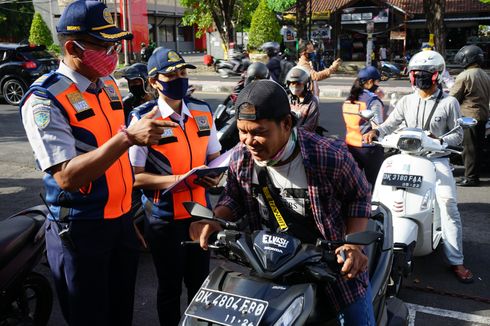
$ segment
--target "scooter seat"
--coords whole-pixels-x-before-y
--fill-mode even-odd
[[[25,245],[29,241],[31,240],[33,235],[38,228],[36,226],[37,222],[29,216],[22,215],[0,221],[0,269],[4,267]]]

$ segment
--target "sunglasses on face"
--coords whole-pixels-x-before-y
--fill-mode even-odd
[[[120,52],[122,48],[122,44],[118,42],[108,46],[103,46],[103,45],[88,41],[84,40],[75,40],[73,41],[81,50],[85,51],[86,49],[85,47],[80,44],[80,43],[85,44],[89,44],[96,47],[105,49],[106,51],[106,55],[110,55],[114,53],[120,53]]]

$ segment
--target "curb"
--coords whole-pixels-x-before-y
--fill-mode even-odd
[[[191,83],[196,92],[217,93],[223,93],[230,94],[233,90],[236,84],[236,81],[221,81],[217,82],[203,81],[192,81]],[[336,98],[341,99],[346,99],[350,92],[350,87],[344,87],[323,85],[319,87],[320,91],[320,97]],[[405,95],[413,93],[413,90],[409,87],[382,87],[385,94],[384,101],[386,105],[390,100],[392,94],[396,94],[398,99]],[[115,80],[119,88],[127,90],[127,82],[124,78]]]

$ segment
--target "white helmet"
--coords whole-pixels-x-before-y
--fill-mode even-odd
[[[419,52],[412,57],[409,63],[408,68],[409,72],[420,70],[425,71],[432,73],[438,73],[437,80],[438,83],[442,82],[442,74],[445,69],[445,60],[438,52],[429,50],[426,50]]]

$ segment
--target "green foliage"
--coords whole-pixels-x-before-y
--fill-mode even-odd
[[[196,24],[198,29],[196,35],[199,39],[205,32],[208,28],[212,27],[213,21],[210,8],[208,1],[190,0],[181,0],[180,2],[183,6],[187,8],[182,19],[182,24],[186,26],[192,26]]]
[[[280,42],[281,38],[280,32],[280,26],[278,21],[273,11],[269,8],[267,4],[267,0],[260,0],[260,2],[252,17],[249,39],[249,47],[257,49],[264,43],[268,41],[275,41]]]
[[[268,7],[272,10],[276,12],[282,12],[286,10],[291,8],[296,2],[296,0],[267,0]]]
[[[26,35],[28,35],[34,11],[32,1],[13,1],[9,3],[0,3],[0,30],[2,31],[0,34],[0,41],[9,42],[27,42]]]
[[[44,45],[48,47],[53,44],[53,40],[51,32],[39,13],[35,12],[30,31],[29,42],[35,44]]]
[[[56,57],[60,57],[61,55],[61,49],[60,45],[53,43],[47,49],[48,51]]]
[[[490,0],[480,0],[480,2],[488,4],[490,4]]]

